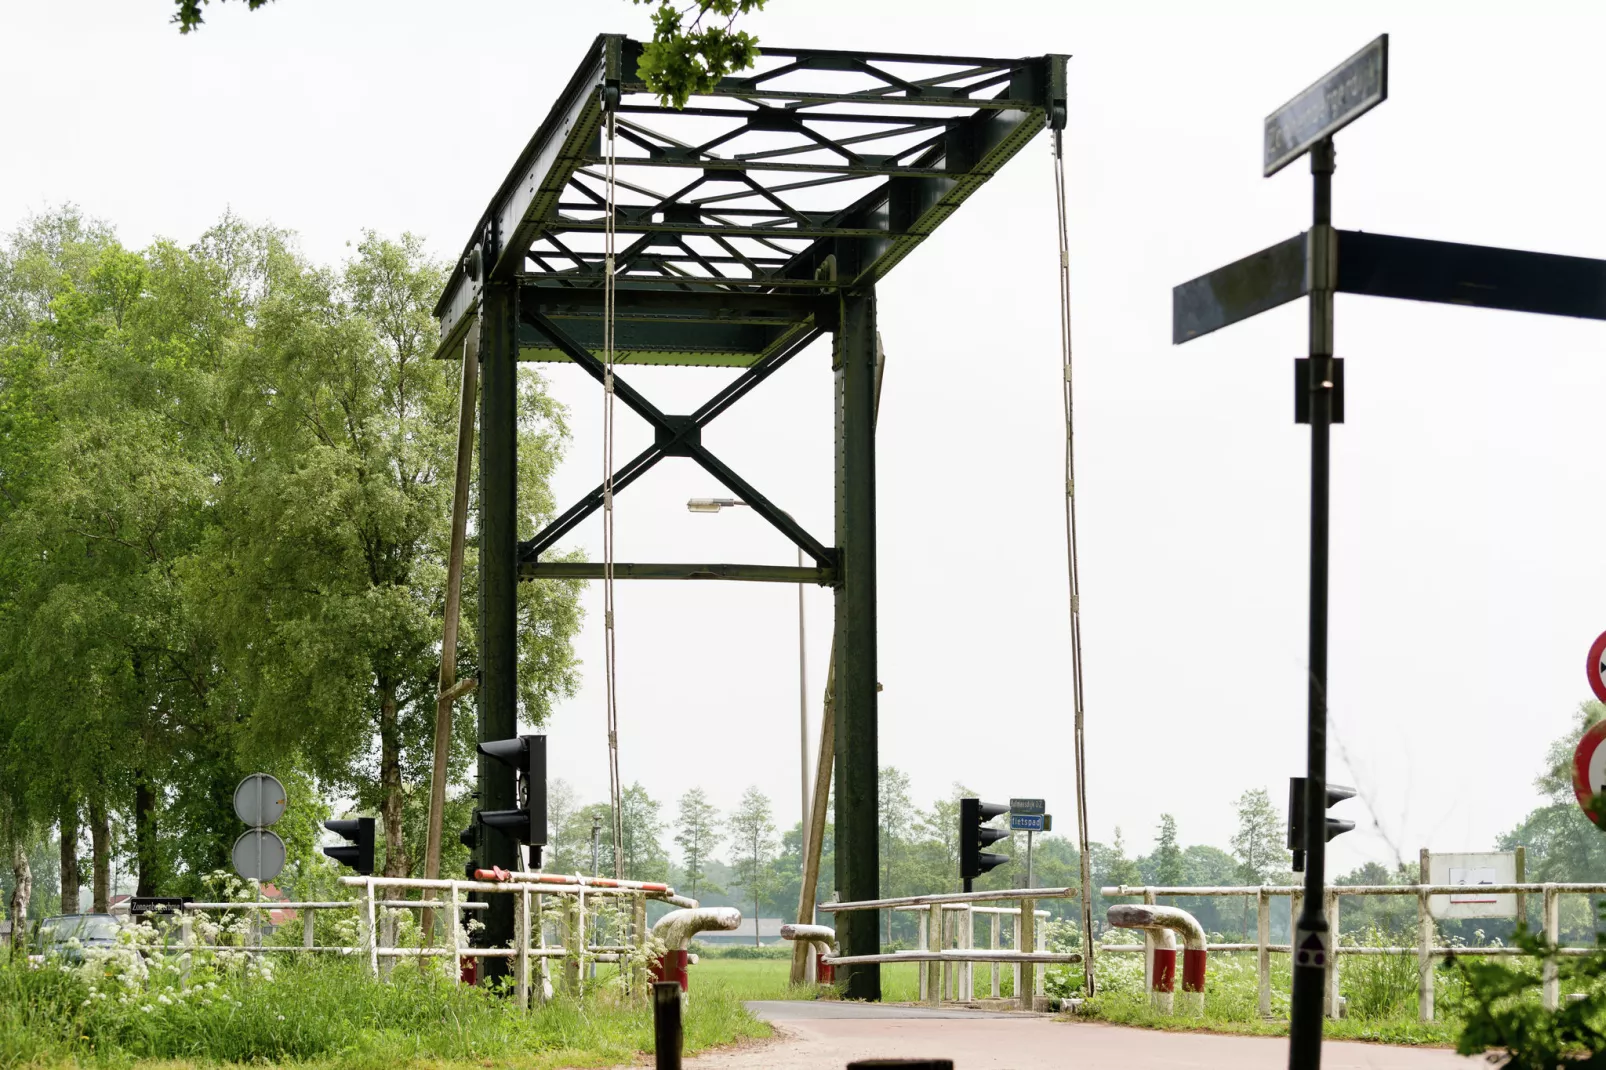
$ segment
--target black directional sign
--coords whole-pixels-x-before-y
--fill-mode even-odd
[[[1263,174],[1270,176],[1304,154],[1317,142],[1333,134],[1387,98],[1388,35],[1384,33],[1266,118],[1264,127]]]

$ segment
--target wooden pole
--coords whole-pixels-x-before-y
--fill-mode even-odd
[[[813,924],[816,904],[816,894],[835,752],[835,634],[827,660],[827,672],[814,786],[804,846],[803,869],[797,920],[799,924]],[[805,984],[811,951],[807,941],[794,941],[791,984]],[[875,401],[878,415],[885,356],[878,333],[876,341],[876,368]]]
[[[457,450],[438,690],[430,799],[427,826],[425,879],[438,879],[453,704],[459,696],[474,688],[474,680],[456,681],[456,650],[460,616],[461,586],[466,537],[466,524],[472,462],[479,358],[473,347],[464,343]],[[434,909],[426,907],[421,921],[427,947],[433,945]]]

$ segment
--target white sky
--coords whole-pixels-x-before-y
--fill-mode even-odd
[[[1291,358],[1302,352],[1302,301],[1178,349],[1170,345],[1170,287],[1308,226],[1308,168],[1259,177],[1260,118],[1382,30],[1391,32],[1391,100],[1339,137],[1334,222],[1348,228],[1606,257],[1599,103],[1601,25],[1528,3],[1521,18],[1482,16],[1468,3],[1302,18],[1305,4],[1243,5],[1202,20],[1157,5],[1026,2],[999,7],[940,0],[775,0],[751,27],[771,44],[1002,55],[1072,53],[1069,133],[1091,826],[1106,841],[1117,824],[1144,851],[1161,812],[1177,814],[1184,841],[1226,844],[1240,792],[1266,786],[1281,805],[1287,776],[1303,769],[1308,433],[1292,423]],[[1378,825],[1334,842],[1335,865],[1486,846],[1537,802],[1530,780],[1586,691],[1584,651],[1606,622],[1599,414],[1606,388],[1606,324],[1340,296],[1336,348],[1349,359],[1348,423],[1335,431],[1331,668],[1335,781],[1359,784]],[[335,261],[363,228],[422,233],[443,257],[455,254],[500,179],[600,30],[646,33],[646,12],[620,1],[281,0],[252,15],[239,2],[211,8],[203,32],[181,39],[164,0],[0,5],[0,228],[69,199],[116,224],[125,243],[194,238],[226,209],[297,230],[313,257]],[[881,760],[908,770],[923,804],[960,779],[986,797],[1043,795],[1068,831],[1073,815],[1051,168],[1040,138],[889,277],[880,290],[888,365],[880,429]],[[620,584],[622,773],[666,800],[699,783],[725,808],[751,783],[771,793],[786,824],[798,813],[795,590],[782,585]],[[829,357],[822,343],[717,422],[706,441],[827,542],[831,536]],[[619,559],[792,562],[792,548],[751,514],[687,515],[684,499],[723,491],[687,461],[669,461],[619,499]],[[590,592],[586,687],[550,726],[552,769],[593,799],[606,795],[599,590]],[[573,414],[577,440],[556,487],[565,505],[599,477],[599,390],[572,367],[551,375]],[[656,369],[628,375],[669,411],[690,411],[729,373]],[[809,592],[812,720],[817,723],[830,596]],[[646,442],[643,424],[622,418],[621,455]],[[601,556],[595,519],[579,543]]]

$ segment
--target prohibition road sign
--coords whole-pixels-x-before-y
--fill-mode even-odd
[[[286,850],[282,839],[269,829],[254,828],[244,833],[236,842],[232,850],[232,860],[236,870],[245,880],[272,881],[282,870],[286,860]]]
[[[1586,815],[1597,825],[1606,828],[1606,814],[1595,813],[1589,808],[1592,798],[1606,793],[1606,720],[1592,726],[1585,732],[1576,749],[1573,764],[1575,794]]]
[[[1598,700],[1606,704],[1606,633],[1602,633],[1592,644],[1589,650],[1587,668],[1588,679],[1591,689]]]
[[[260,827],[271,826],[281,818],[286,809],[287,793],[282,783],[274,776],[264,773],[253,773],[246,777],[235,790],[233,802],[236,813],[240,820],[249,826]]]

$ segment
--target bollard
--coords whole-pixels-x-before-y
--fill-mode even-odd
[[[668,949],[650,965],[649,975],[656,989],[658,984],[673,983],[683,991],[689,988],[688,968],[689,964],[689,951],[680,949]]]
[[[673,981],[659,981],[652,984],[654,1027],[654,1050],[656,1070],[681,1070],[681,1060],[683,1040],[681,1015],[682,1009],[682,985]]]

